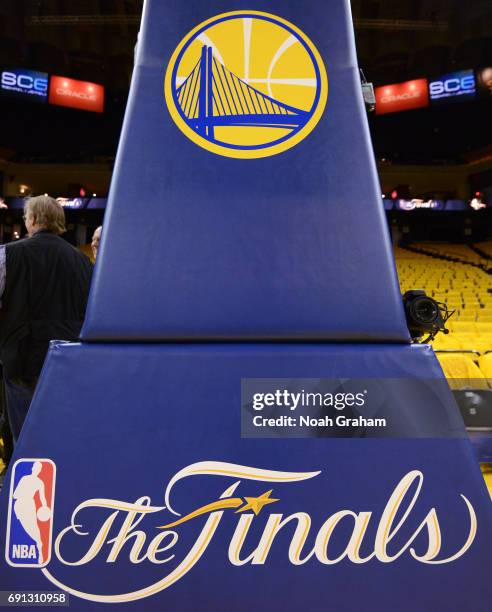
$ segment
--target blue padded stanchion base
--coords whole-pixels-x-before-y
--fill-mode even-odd
[[[225,0],[145,0],[132,83],[114,171],[105,222],[82,338],[89,341],[222,340],[307,340],[409,342],[360,83],[349,0]],[[236,159],[204,149],[191,140],[177,127],[164,94],[165,75],[172,66],[173,53],[195,28],[216,16],[238,12],[237,22],[222,21],[218,32],[205,32],[207,44],[215,43],[214,58],[242,79],[246,70],[245,30],[250,32],[250,76],[264,79],[314,77],[300,62],[300,41],[286,49],[292,30],[266,32],[266,19],[283,19],[299,30],[302,41],[311,40],[327,73],[328,97],[324,111],[312,132],[292,148],[264,158]],[[280,102],[290,102],[285,88],[272,87]],[[234,83],[224,107],[238,103],[232,89],[245,86]],[[194,42],[193,63],[199,60],[203,41]],[[152,220],[150,225],[134,222],[137,211]],[[310,91],[309,87],[294,87],[294,93]],[[218,81],[224,76],[222,69],[212,77]],[[188,76],[189,67],[176,77]]]
[[[290,385],[293,379],[390,379],[404,381],[422,379],[442,381],[442,373],[430,348],[422,346],[304,345],[81,345],[53,344],[14,458],[50,459],[56,467],[51,561],[43,568],[12,567],[0,561],[0,590],[68,590],[71,610],[107,610],[107,601],[136,610],[214,611],[315,611],[401,610],[486,612],[492,600],[491,561],[492,505],[451,394],[445,386],[423,406],[404,393],[390,395],[388,415],[401,437],[348,438],[253,439],[241,438],[241,380],[278,379]],[[9,505],[12,517],[17,511],[9,495],[11,469],[0,498],[1,521],[5,526]],[[406,495],[399,484],[411,479]],[[419,437],[408,437],[416,422]],[[1,530],[0,547],[5,548],[5,530]],[[285,526],[278,523],[292,516]]]
[[[492,463],[492,435],[489,433],[469,432],[469,436],[476,453],[479,462],[484,463]]]

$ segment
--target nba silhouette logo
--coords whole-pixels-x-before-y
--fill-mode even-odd
[[[11,477],[8,512],[6,546],[6,560],[9,565],[17,567],[43,567],[49,563],[51,556],[51,548],[54,500],[56,468],[55,464],[49,459],[19,459],[14,464]]]

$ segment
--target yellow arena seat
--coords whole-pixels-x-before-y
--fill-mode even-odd
[[[487,333],[492,335],[492,321],[488,322],[484,322],[480,321],[477,325],[477,329],[480,333],[484,334]]]
[[[475,334],[475,327],[474,322],[470,321],[454,320],[451,324],[450,320],[450,328],[453,333]]]
[[[492,464],[482,464],[481,467],[484,478],[488,489],[491,496],[492,498]]]
[[[431,242],[426,242],[413,245],[434,254],[458,257],[461,261],[445,261],[427,254],[410,251],[400,247],[395,247],[395,257],[402,290],[421,289],[438,301],[445,303],[450,310],[455,311],[446,326],[450,331],[449,335],[438,334],[432,344],[435,351],[476,351],[482,355],[492,348],[492,283],[492,277],[483,269],[470,266],[463,262],[483,264],[487,263],[480,255],[470,249],[468,245]],[[492,241],[490,247],[492,255]]]
[[[452,389],[489,389],[486,377],[475,363],[470,355],[461,353],[436,353],[444,373]]]
[[[481,371],[486,378],[492,380],[492,353],[488,353],[483,355],[479,358],[479,366]]]

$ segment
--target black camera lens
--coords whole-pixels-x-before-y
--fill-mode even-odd
[[[425,335],[429,336],[424,342],[434,338],[438,332],[449,333],[444,324],[453,313],[449,311],[446,305],[426,295],[424,290],[409,290],[402,296],[408,328],[413,342],[417,341]]]
[[[439,308],[435,301],[426,297],[415,299],[411,306],[412,313],[417,321],[425,325],[433,324],[439,316]]]

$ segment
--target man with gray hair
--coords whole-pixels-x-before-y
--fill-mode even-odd
[[[96,260],[100,242],[101,238],[102,228],[102,226],[98,226],[94,232],[92,238],[91,243],[91,247],[93,255],[93,260],[95,261]]]
[[[21,430],[51,339],[76,340],[84,318],[92,271],[92,266],[88,258],[59,236],[65,231],[65,218],[63,206],[48,195],[27,199],[24,210],[24,219],[29,237],[0,247],[0,360],[3,365],[7,411],[15,442]]]

